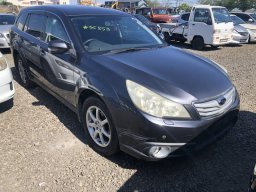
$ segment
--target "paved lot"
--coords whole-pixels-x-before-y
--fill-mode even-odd
[[[8,106],[0,105],[0,192],[39,191],[140,191],[164,191],[181,192],[192,191],[235,192],[246,191],[253,165],[256,161],[256,103],[255,99],[256,87],[256,44],[235,47],[231,46],[214,50],[209,48],[205,51],[193,51],[199,54],[215,60],[228,69],[230,77],[239,91],[241,99],[241,111],[239,120],[235,127],[225,137],[201,152],[191,157],[165,160],[157,163],[142,162],[122,153],[115,157],[107,159],[99,155],[90,149],[86,143],[81,126],[78,122],[75,114],[39,87],[28,91],[19,85],[16,72],[13,67],[15,81],[16,93],[14,100],[14,106],[8,110]],[[9,51],[4,51],[11,65],[14,65]],[[186,46],[180,46],[188,51],[192,51]]]

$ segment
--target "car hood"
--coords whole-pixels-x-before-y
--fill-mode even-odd
[[[10,28],[14,25],[0,25],[0,32],[9,32]]]
[[[256,25],[250,24],[241,24],[241,26],[245,27],[247,29],[256,29]]]
[[[209,60],[192,54],[173,47],[167,47],[165,48],[153,49],[144,51],[140,51],[107,55],[95,56],[93,57],[93,61],[113,71],[122,78],[131,80],[149,88],[150,89],[174,101],[184,104],[191,104],[192,101],[211,98],[223,93],[233,86],[231,82],[223,70]]]
[[[237,32],[247,32],[247,29],[244,27],[240,25],[235,25],[234,28]]]

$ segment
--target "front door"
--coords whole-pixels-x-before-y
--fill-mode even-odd
[[[58,18],[50,14],[47,16],[47,20],[44,35],[44,44],[40,47],[41,63],[43,67],[44,71],[44,84],[52,91],[60,97],[67,101],[70,104],[75,105],[75,100],[74,95],[76,83],[74,80],[74,65],[75,59],[72,55],[70,51],[64,53],[58,54],[54,54],[48,51],[48,44],[50,41],[59,40],[63,41],[70,45],[71,45],[71,42],[64,27],[62,23]]]
[[[192,41],[194,37],[195,36],[199,36],[203,37],[205,44],[211,44],[213,35],[212,19],[210,9],[196,8],[194,12],[194,16],[192,19],[189,23],[189,31],[188,33],[189,41]]]

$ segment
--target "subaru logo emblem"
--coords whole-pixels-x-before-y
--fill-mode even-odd
[[[219,105],[224,105],[226,101],[226,98],[222,97],[217,100],[217,101]]]

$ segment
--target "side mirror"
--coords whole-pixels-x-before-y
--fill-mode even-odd
[[[70,47],[66,42],[59,40],[52,40],[54,41],[50,41],[48,45],[48,51],[51,53],[56,54],[60,54],[65,52],[69,50],[70,48]]]
[[[253,23],[254,22],[253,19],[250,18],[248,21],[249,23]]]
[[[151,17],[151,13],[149,12],[147,13],[148,17],[152,18]]]

